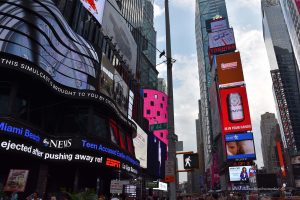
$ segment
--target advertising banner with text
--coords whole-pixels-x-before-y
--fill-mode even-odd
[[[218,55],[216,56],[217,68],[218,78],[218,82],[220,86],[225,85],[223,86],[229,85],[232,83],[240,83],[240,84],[244,83],[244,79],[242,66],[241,64],[240,53],[238,52],[235,52],[231,53]]]
[[[14,121],[0,118],[0,151],[10,153],[22,154],[36,159],[40,159],[45,161],[58,162],[79,162],[102,165],[111,168],[116,168],[130,173],[137,174],[140,165],[139,161],[132,156],[118,148],[108,144],[104,144],[100,142],[96,142],[95,140],[90,140],[84,137],[81,138],[72,136],[66,137],[59,137],[48,135],[25,125]]]
[[[232,28],[228,29],[215,32],[209,33],[209,53],[212,54],[216,54],[223,53],[231,51],[234,51],[236,48],[235,40],[233,30]]]
[[[223,89],[220,89],[221,112],[221,117],[223,133],[237,132],[248,131],[252,130],[251,120],[250,115],[247,97],[246,88],[243,86],[239,87]]]

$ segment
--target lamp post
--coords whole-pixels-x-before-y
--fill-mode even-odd
[[[171,45],[170,30],[169,9],[169,4],[168,0],[165,0],[165,14],[166,36],[166,43],[167,65],[167,73],[168,95],[168,160],[173,161],[174,165],[172,167],[175,169],[171,171],[175,172],[172,174],[175,179],[175,182],[170,182],[169,184],[168,195],[170,200],[172,200],[176,199],[176,164],[175,166],[176,158],[175,140],[174,134],[175,130],[174,125],[174,115],[173,94],[173,90],[172,69],[172,61],[173,63],[171,52]]]

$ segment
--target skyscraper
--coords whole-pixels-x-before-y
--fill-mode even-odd
[[[280,4],[279,0],[262,0],[261,5],[262,6],[263,30],[264,38],[270,64],[274,95],[279,121],[284,146],[293,154],[300,151],[300,105],[299,82],[298,76],[299,74],[299,70],[297,66],[296,59],[291,43],[287,27]]]
[[[295,55],[297,62],[298,68],[299,70],[300,64],[300,14],[299,16],[300,8],[300,1],[298,0],[280,0],[281,5],[285,20],[287,26],[291,41],[293,49],[294,53],[295,51]]]
[[[198,66],[199,78],[200,90],[201,106],[200,108],[201,112],[201,116],[199,118],[203,135],[205,155],[205,169],[209,168],[209,165],[212,160],[211,152],[212,152],[211,144],[212,140],[211,136],[212,132],[209,103],[209,98],[208,89],[211,84],[210,65],[208,51],[208,40],[207,21],[211,19],[216,16],[221,16],[227,19],[227,12],[226,7],[225,0],[209,0],[211,1],[203,0],[196,0],[195,22],[196,42],[197,48]]]
[[[277,153],[275,146],[276,148],[276,139],[275,141],[276,135],[276,129],[278,125],[276,118],[274,113],[268,113],[268,112],[262,115],[261,114],[261,119],[260,126],[262,138],[261,143],[261,147],[263,156],[264,166],[268,174],[269,173],[274,173],[278,172],[278,160],[276,155]]]

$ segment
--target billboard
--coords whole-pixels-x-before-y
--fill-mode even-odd
[[[82,5],[95,17],[100,24],[102,24],[103,13],[104,9],[105,1],[107,0],[81,0]]]
[[[116,1],[110,1],[110,3],[106,3],[105,6],[103,18],[103,23],[102,27],[104,34],[111,38],[113,43],[116,43],[116,48],[120,50],[120,54],[123,55],[123,60],[128,64],[130,71],[134,74],[136,74],[137,54],[137,45],[129,28],[127,23],[126,23],[125,19],[120,16],[121,11],[115,9],[118,9],[118,5],[117,5]]]
[[[226,148],[227,154],[227,158],[228,160],[237,159],[255,159],[256,157],[254,144],[253,137],[253,133],[249,132],[248,133],[228,134],[225,136]]]
[[[226,19],[224,18],[219,18],[221,19],[212,20],[210,25],[211,27],[211,32],[216,32],[221,30],[228,29],[228,24]]]
[[[217,70],[218,76],[218,82],[221,87],[224,86],[230,85],[230,83],[240,83],[240,84],[244,83],[244,79],[242,66],[239,52],[235,52],[231,53],[218,55],[216,57]]]
[[[249,109],[247,97],[246,88],[243,86],[239,87],[223,89],[220,89],[221,112],[221,119],[223,127],[222,128],[224,133],[240,132],[252,130],[252,128]]]
[[[168,131],[167,127],[168,119],[168,96],[164,93],[160,91],[151,89],[143,89],[142,91],[144,99],[144,116],[149,122],[149,131],[151,126],[152,127],[158,126],[158,125],[153,125],[156,124],[160,124],[159,126],[162,127],[163,128],[154,128],[153,131],[154,135],[167,145],[168,143]]]
[[[149,133],[148,136],[148,146],[147,144],[148,149],[147,160],[150,162],[147,162],[147,174],[159,178],[164,178],[165,176],[165,164],[167,156],[167,147],[165,143],[159,140],[156,136],[151,133]]]
[[[282,152],[281,142],[280,141],[276,141],[277,152],[278,154],[279,162],[282,174],[282,176],[286,177],[286,172],[285,167],[284,160]]]
[[[141,127],[136,124],[137,126],[137,136],[133,139],[133,143],[135,148],[135,154],[136,158],[140,161],[140,166],[144,168],[147,168],[147,143],[148,137],[147,133],[144,132]]]
[[[6,183],[3,190],[6,192],[24,192],[26,185],[29,172],[29,170],[11,169],[8,176]]]
[[[222,31],[213,32],[208,34],[209,40],[209,53],[212,54],[216,54],[223,53],[231,51],[234,51],[236,48],[234,35],[233,30],[231,27],[230,29],[220,30]]]
[[[232,166],[234,167],[229,167],[229,173],[230,181],[233,182],[237,181],[248,182],[250,177],[254,176],[256,174],[252,172],[254,171],[253,170],[252,166]]]

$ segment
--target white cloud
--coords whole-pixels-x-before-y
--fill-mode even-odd
[[[235,32],[237,47],[241,53],[241,57],[243,66],[244,76],[246,82],[248,98],[249,104],[253,127],[254,137],[256,148],[257,155],[257,159],[259,166],[263,166],[263,162],[261,152],[261,140],[260,123],[261,115],[267,112],[271,112],[275,113],[275,106],[274,99],[272,91],[272,84],[270,72],[270,68],[265,47],[261,30],[254,30],[254,29],[245,31],[245,27],[237,26]]]
[[[154,3],[154,17],[156,17],[160,16],[164,14],[164,8],[161,8],[158,4]]]
[[[190,10],[195,11],[195,1],[197,0],[171,0],[170,3],[172,5],[180,8],[187,9],[192,9]]]

